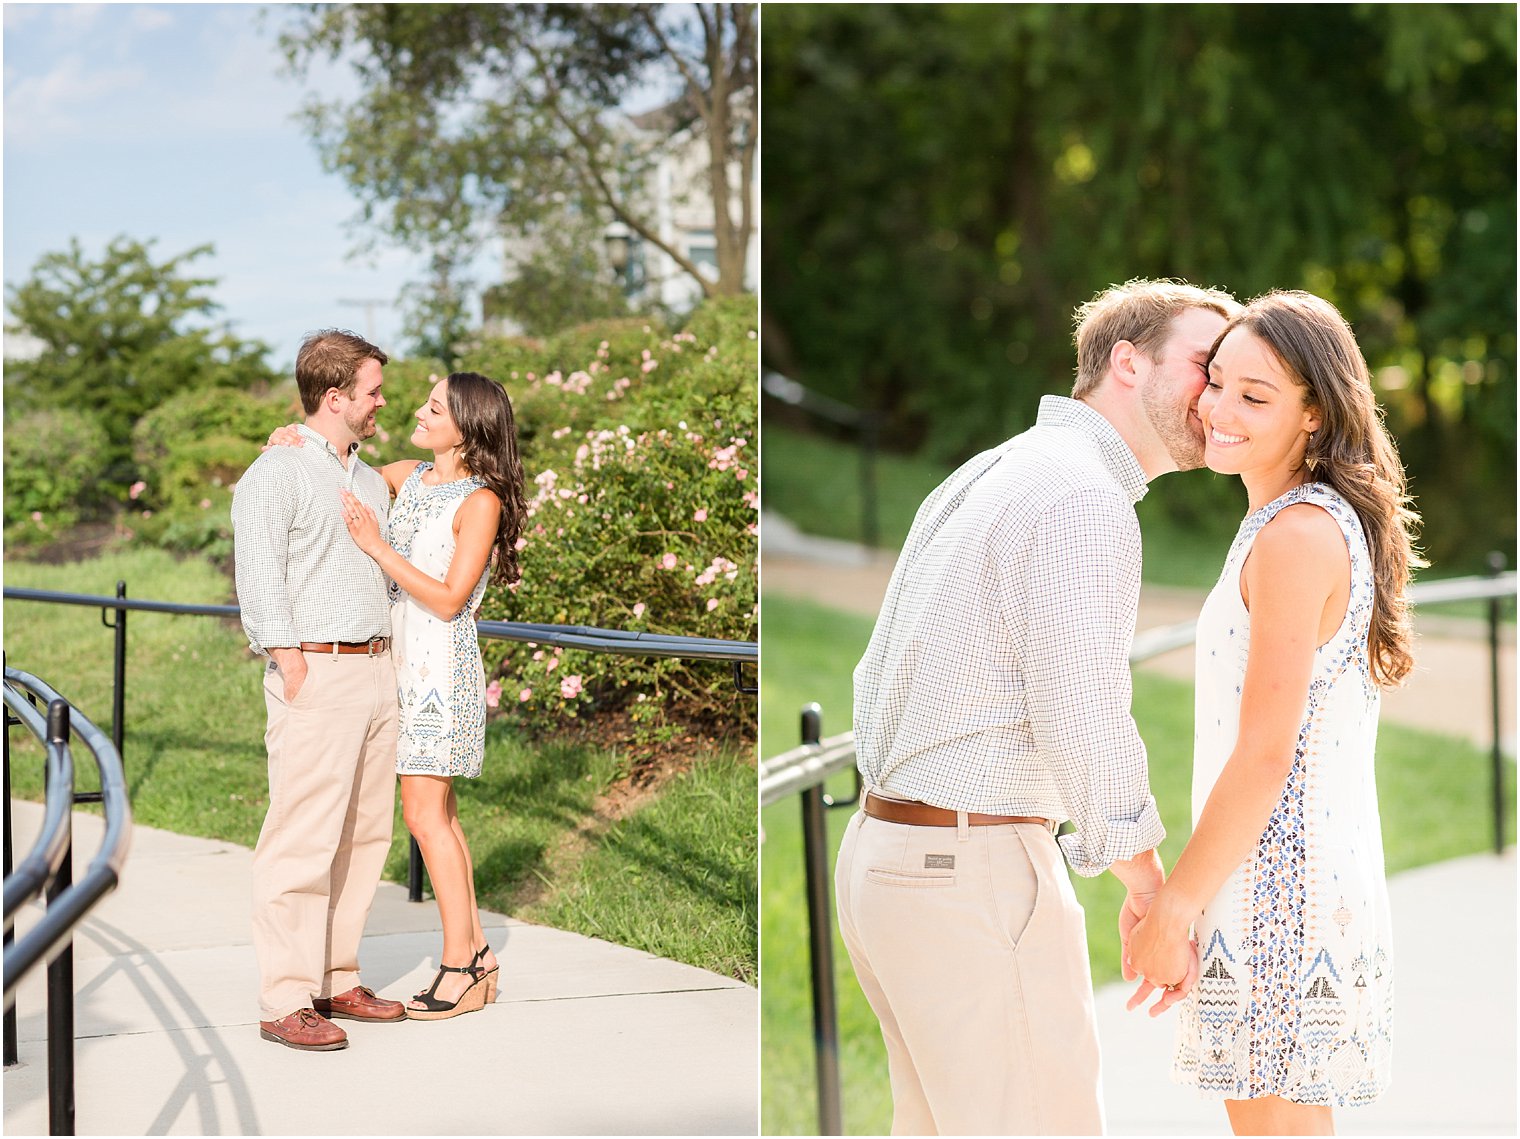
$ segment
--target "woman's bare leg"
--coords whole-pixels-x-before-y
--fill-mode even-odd
[[[471,952],[475,952],[485,946],[487,950],[482,960],[482,968],[489,970],[497,966],[495,955],[490,949],[480,921],[473,871],[472,857],[459,819],[456,794],[451,784],[446,805],[451,829],[463,854],[469,885],[469,904],[472,926]]]
[[[448,777],[421,775],[400,776],[403,813],[407,827],[418,842],[438,904],[443,932],[443,948],[439,964],[458,967],[469,965],[475,948],[472,942],[473,891],[468,853],[449,818],[449,804],[453,801],[452,782]],[[450,1002],[457,1000],[474,981],[467,974],[446,974],[434,994],[435,999]],[[415,1000],[410,1007],[425,1008]],[[478,931],[478,918],[473,924]]]

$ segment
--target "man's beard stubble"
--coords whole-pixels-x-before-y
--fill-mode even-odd
[[[1157,385],[1152,381],[1142,388],[1142,403],[1148,419],[1179,471],[1198,469],[1204,465],[1205,443],[1200,428],[1194,431],[1192,406],[1178,407],[1161,399],[1156,393]]]

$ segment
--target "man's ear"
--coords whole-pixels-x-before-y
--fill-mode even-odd
[[[1138,370],[1143,355],[1133,343],[1127,340],[1119,340],[1111,348],[1109,358],[1109,370],[1122,385],[1129,387],[1137,386],[1145,379]]]

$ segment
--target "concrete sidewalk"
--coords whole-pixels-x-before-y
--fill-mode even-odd
[[[590,938],[483,912],[483,924],[501,963],[500,993],[493,1007],[444,1022],[344,1023],[351,1047],[335,1053],[299,1053],[259,1038],[257,980],[249,929],[250,849],[136,826],[122,884],[80,927],[75,938],[77,1133],[127,1135],[755,1134],[758,1126],[758,993],[733,979]],[[403,999],[429,984],[441,942],[436,905],[409,903],[401,886],[382,882],[369,920],[362,958],[365,982],[387,997]],[[44,970],[26,979],[18,996],[20,1064],[4,1074],[4,1134],[48,1133]],[[74,813],[76,875],[99,848],[103,825],[98,816]],[[40,804],[12,803],[16,857],[29,850],[41,821]],[[38,908],[29,906],[17,926],[18,934],[35,922]]]
[[[1387,1093],[1373,1106],[1336,1111],[1337,1132],[1352,1135],[1516,1135],[1516,868],[1513,850],[1502,856],[1476,855],[1397,874],[1388,881],[1394,924],[1395,1001],[1393,1081]],[[1116,1135],[1228,1135],[1229,1130],[1222,1104],[1205,1100],[1169,1080],[1175,1025],[1170,1014],[1153,1020],[1143,1012],[1128,1013],[1124,1005],[1135,986],[1117,983],[1098,990],[1095,1004],[1104,1064],[1103,1081],[1109,1133]]]

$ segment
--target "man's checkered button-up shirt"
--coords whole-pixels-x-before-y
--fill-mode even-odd
[[[1075,831],[1059,839],[1069,862],[1080,875],[1097,875],[1111,863],[1154,848],[1165,834],[1148,785],[1146,752],[1131,715],[1130,651],[1137,613],[1141,573],[1141,536],[1133,505],[1146,493],[1146,478],[1135,456],[1105,417],[1078,401],[1047,395],[1032,429],[968,461],[928,497],[919,510],[893,575],[870,643],[855,672],[855,745],[864,782],[890,794],[956,810],[1073,820]]]
[[[301,447],[276,446],[261,454],[238,481],[233,500],[235,578],[243,628],[255,653],[310,642],[359,642],[390,634],[390,609],[386,594],[386,578],[376,562],[357,547],[343,522],[339,489],[348,489],[374,510],[384,533],[391,498],[383,476],[358,459],[356,446],[345,457],[324,437],[304,425],[297,425],[305,440]]]

